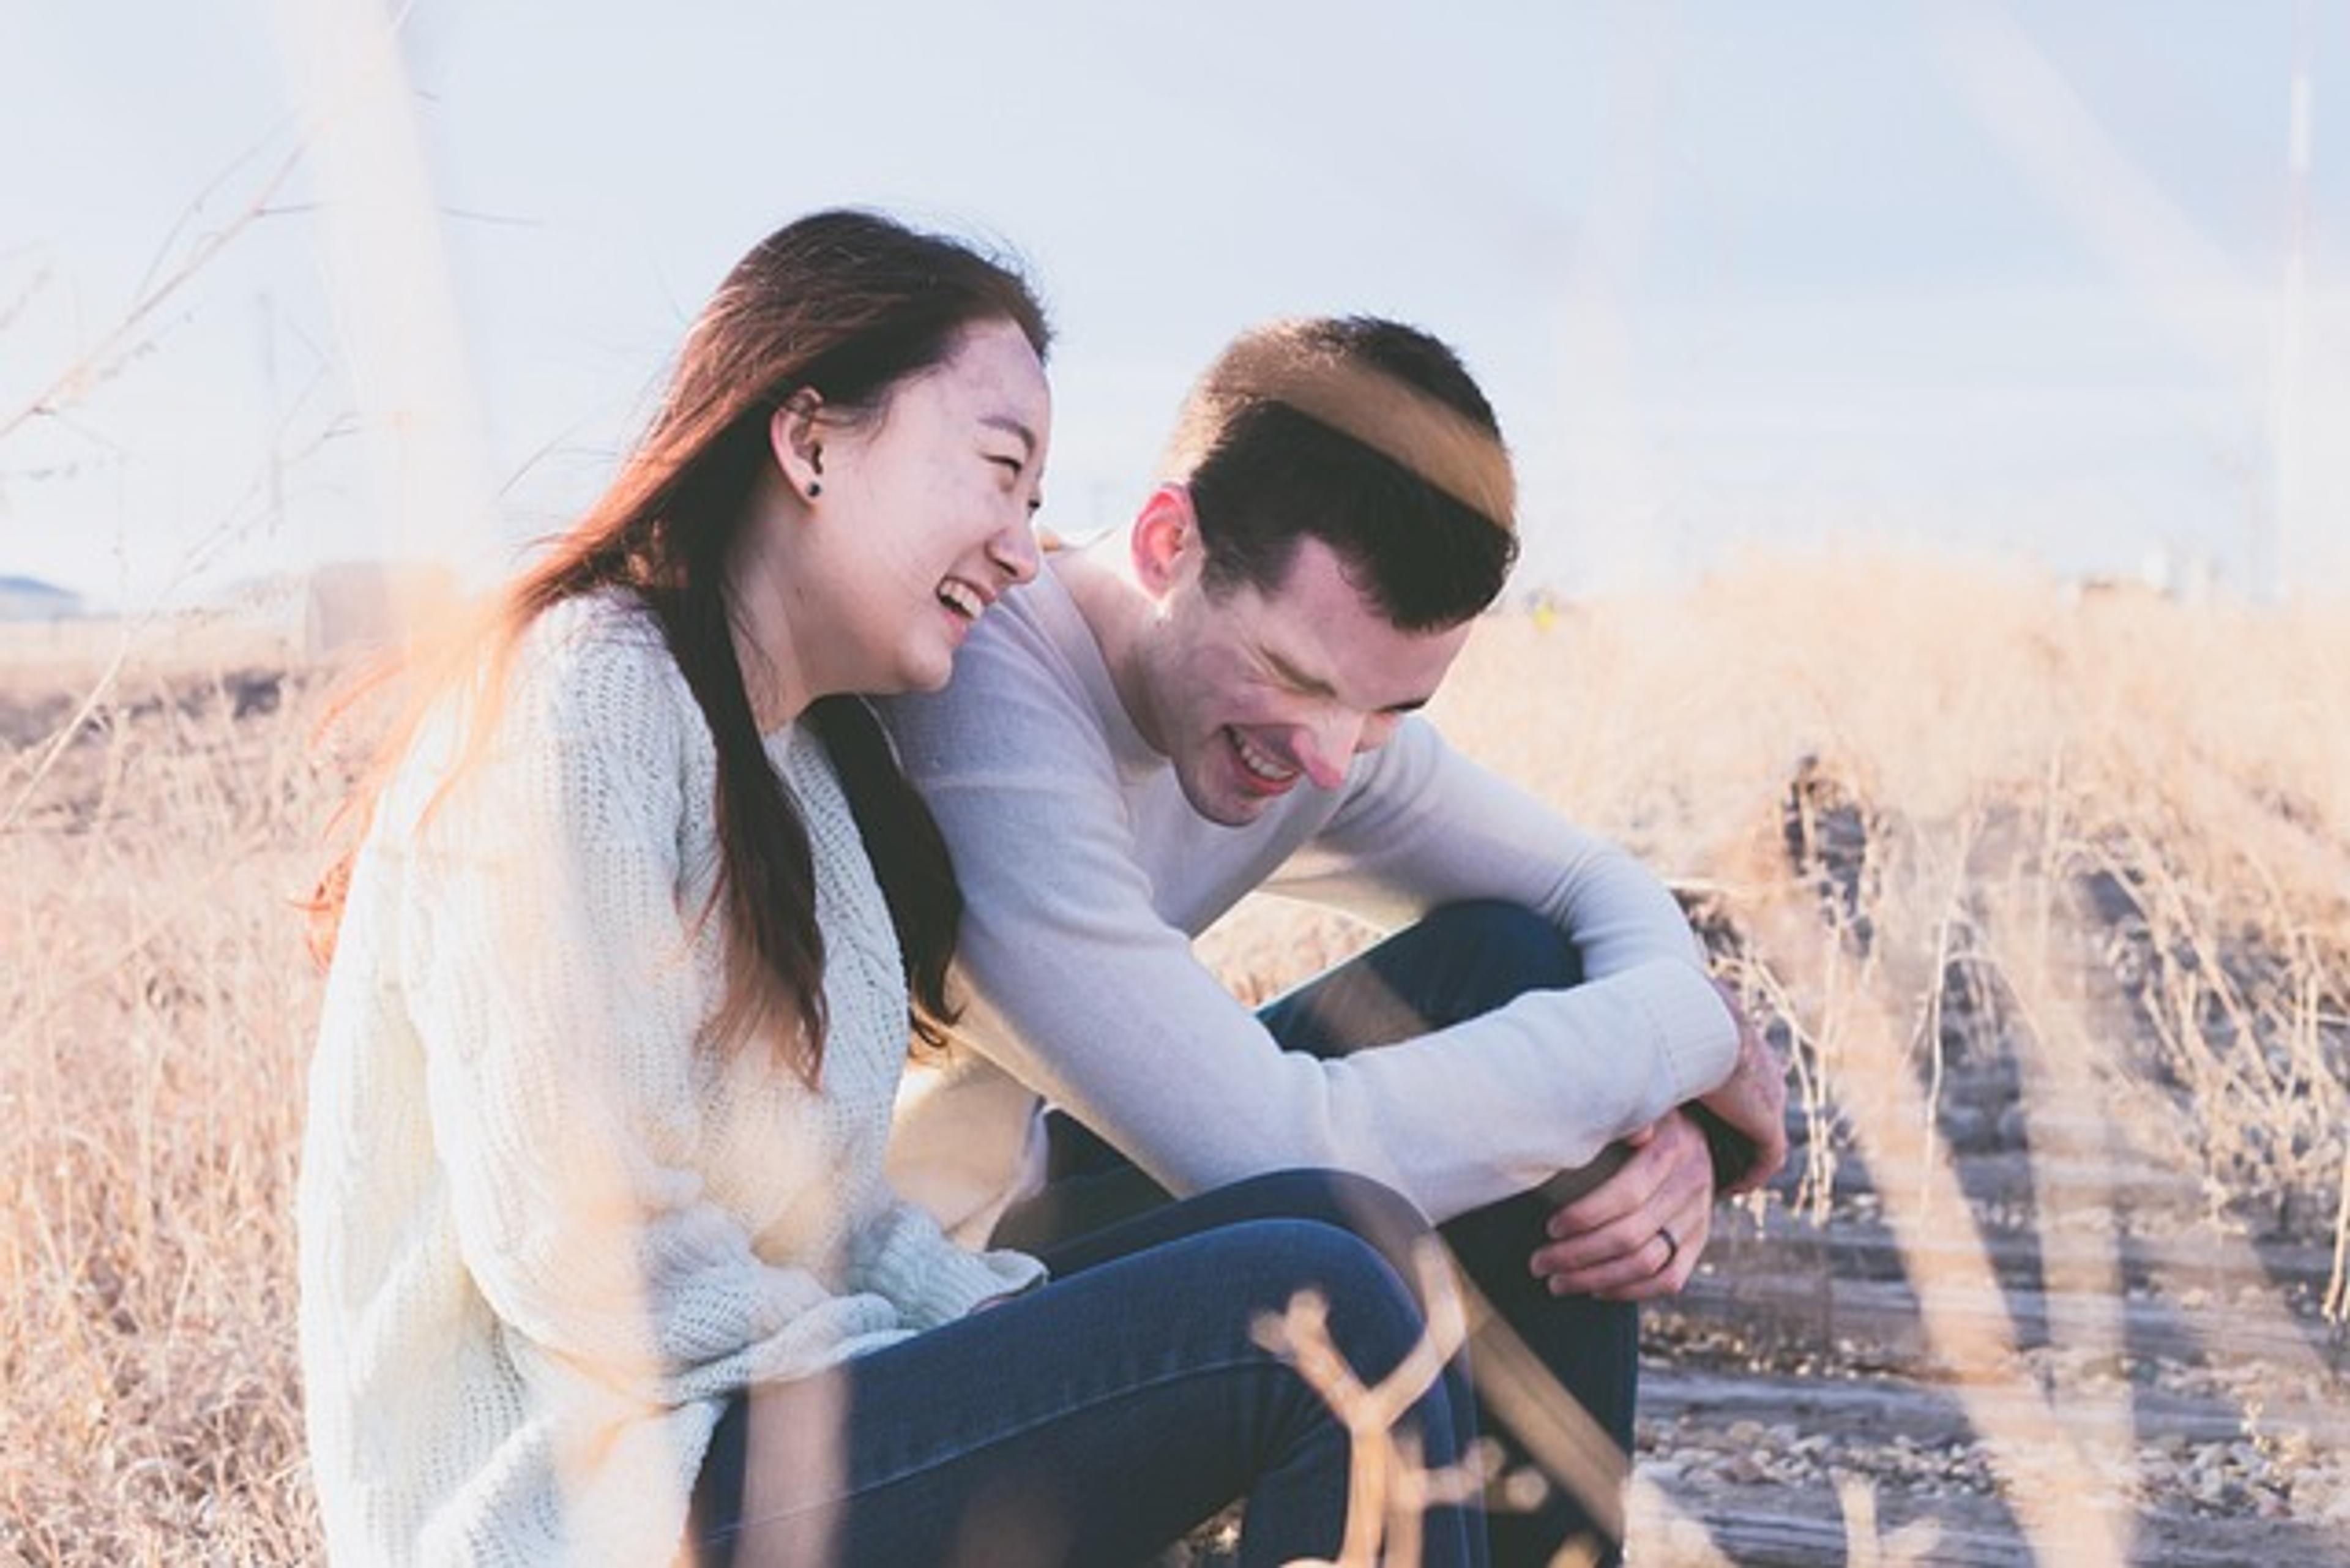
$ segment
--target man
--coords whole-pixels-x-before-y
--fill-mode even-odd
[[[1717,1181],[1741,1191],[1768,1179],[1785,1155],[1779,1064],[1711,981],[1679,909],[1653,875],[1448,748],[1416,711],[1432,696],[1515,558],[1513,477],[1492,409],[1448,348],[1399,324],[1356,317],[1274,325],[1237,339],[1191,392],[1159,483],[1127,533],[1059,554],[974,629],[945,692],[891,701],[884,716],[950,844],[968,902],[961,945],[970,1042],[1026,1090],[966,1064],[906,1118],[898,1172],[907,1190],[942,1201],[942,1164],[1017,1202],[951,1212],[973,1231],[1043,1250],[1158,1201],[1281,1168],[1323,1167],[1376,1178],[1440,1220],[1465,1272],[1512,1330],[1625,1451],[1630,1444],[1638,1301],[1679,1290],[1704,1248]],[[1190,940],[1257,888],[1327,903],[1403,932],[1253,1015],[1194,959]],[[1585,1481],[1524,1520],[1493,1520],[1497,1562],[1544,1562],[1570,1534],[1617,1528],[1613,1498]],[[1057,1106],[1037,1148],[1028,1089]],[[1587,1191],[1544,1184],[1586,1166]],[[1024,1156],[1025,1188],[1002,1187]]]

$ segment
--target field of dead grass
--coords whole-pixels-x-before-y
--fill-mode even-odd
[[[2264,1328],[2271,1405],[2342,1412],[2343,1244],[2350,1187],[2350,623],[2338,615],[2184,607],[2126,592],[2071,602],[2029,574],[1918,557],[1757,559],[1690,590],[1485,623],[1437,709],[1453,739],[1659,866],[1794,1053],[1804,1143],[1796,1169],[1736,1259],[1765,1268],[1794,1224],[1833,1225],[1864,1189],[1867,1219],[1901,1256],[1919,1340],[1911,1368],[1953,1392],[1984,1491],[2026,1551],[2064,1564],[2154,1559],[2168,1472],[2128,1394],[2125,1252],[2158,1241],[2245,1259],[2249,1284],[2199,1319],[2217,1367],[2228,1337]],[[8,1194],[0,1419],[0,1555],[26,1562],[294,1562],[316,1555],[293,1348],[292,1188],[304,1073],[318,990],[290,901],[306,885],[330,791],[303,753],[321,683],[234,645],[187,649],[152,628],[133,650],[0,650],[0,1180]],[[2324,1446],[2220,1377],[2203,1394],[2251,1406],[2252,1456],[2190,1512],[2215,1530],[2279,1521],[2326,1541],[2350,1531],[2350,1482]],[[1207,948],[1237,989],[1260,993],[1350,948],[1358,934],[1272,906],[1249,906]],[[1744,1494],[1690,1484],[1645,1486],[1635,1511],[1642,1562],[1719,1561]],[[1837,1474],[1856,1560],[1931,1559],[1932,1509],[1903,1495],[1898,1469]],[[2039,1284],[2095,1306],[2021,1346],[1991,1257],[2002,1225],[2033,1241]],[[1961,1186],[1950,1155],[1991,1125],[2040,1163],[2022,1201]],[[1782,1326],[1776,1370],[1822,1371],[1841,1353]],[[2013,1104],[1972,1103],[1996,1057]],[[2147,1170],[2178,1179],[2161,1204],[2130,1198]],[[1651,1449],[1658,1475],[1680,1480],[1678,1458]],[[2318,1263],[2263,1269],[2277,1248]]]

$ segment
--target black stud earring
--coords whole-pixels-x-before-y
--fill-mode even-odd
[[[810,499],[814,499],[821,493],[821,482],[813,481],[808,484],[806,493]]]

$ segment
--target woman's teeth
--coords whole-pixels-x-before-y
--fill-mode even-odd
[[[937,597],[951,608],[971,619],[977,619],[985,608],[985,602],[976,591],[962,582],[951,579],[941,584],[937,591]]]

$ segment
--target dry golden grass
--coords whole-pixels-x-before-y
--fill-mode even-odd
[[[1741,977],[1792,1041],[1801,1102],[1812,1123],[1794,1204],[1825,1220],[1843,1159],[1860,1158],[1917,1300],[1929,1375],[1954,1390],[2015,1526],[2041,1563],[2116,1563],[2155,1550],[2143,1511],[2178,1501],[2169,1470],[2142,1461],[2131,1375],[2150,1371],[2126,1324],[2125,1251],[2182,1234],[2231,1282],[2272,1279],[2251,1242],[2329,1244],[2333,1276],[2322,1293],[2283,1285],[2185,1314],[2199,1366],[2234,1363],[2238,1332],[2256,1324],[2274,1356],[2262,1381],[2339,1413],[2350,1198],[2350,633],[2337,614],[2185,607],[2128,590],[2071,601],[2029,576],[1945,561],[1887,558],[1756,561],[1687,594],[1488,627],[1440,711],[1455,737],[1675,875],[1727,971]],[[2048,1345],[2027,1353],[1941,1132],[1945,1077],[1955,1056],[2011,1059],[2019,1076],[2033,1199],[2002,1224],[2034,1238],[2052,1313]],[[2270,1474],[2269,1512],[2319,1521],[2322,1538],[2350,1518],[2350,1477]],[[2185,1173],[2200,1186],[2200,1206],[2144,1201],[2124,1189],[2146,1169]],[[2199,1295],[2157,1274],[2155,1285],[2180,1303]],[[2332,1323],[2328,1351],[2307,1322]]]
[[[2041,1028],[2098,1042],[2124,1092],[2165,1086],[2176,1116],[2149,1129],[2212,1177],[2215,1208],[2272,1208],[2283,1229],[2334,1231],[2350,1155],[2350,629],[2334,607],[2190,608],[2128,589],[2074,601],[2043,580],[2008,569],[1912,556],[1755,560],[1687,594],[1488,624],[1438,704],[1453,740],[1638,851],[1740,932],[1747,957],[1794,946],[1821,913],[1867,927],[1866,958],[1847,940],[1767,981],[1800,1042],[1815,1048],[1838,1033],[1833,993],[1871,989],[1917,1031],[1964,985],[1973,1012],[2039,1002]],[[1791,876],[1789,812],[1835,814],[1846,819],[1802,828],[1827,864]]]
[[[2110,1107],[2121,1136],[2202,1180],[2215,1236],[2266,1230],[2338,1247],[2349,1186],[2350,624],[2338,616],[2184,607],[2125,593],[2072,606],[2029,575],[1917,558],[1757,560],[1690,591],[1485,625],[1438,708],[1455,740],[1653,860],[1700,905],[1725,965],[1781,1014],[1822,1132],[1811,1140],[1805,1202],[1824,1204],[1839,1159],[1857,1151],[1877,1170],[1894,1229],[1948,1226],[1958,1204],[1933,1137],[1939,1057],[1953,1027],[2001,1030],[2023,1061],[2027,1114],[2056,1128],[2085,1104]],[[293,1342],[292,1192],[304,1075],[318,992],[290,900],[304,888],[329,794],[301,755],[317,686],[290,680],[269,711],[220,649],[130,659],[78,738],[36,781],[52,736],[111,658],[46,659],[20,646],[0,649],[0,1171],[8,1194],[5,1415],[0,1415],[0,1556],[34,1562],[292,1561],[315,1556]],[[2070,1526],[2040,1502],[2047,1481],[2107,1476],[2116,1458],[2035,1398],[1970,1406],[2019,1522],[2059,1562],[2114,1556],[2113,1520]],[[1236,986],[1258,993],[1348,949],[1352,932],[1256,906],[1208,946]],[[1981,1280],[1918,1275],[1927,1323],[1961,1388],[2009,1387],[2009,1349],[1939,1304]],[[2043,1221],[2097,1231],[2092,1191]],[[2304,1391],[2338,1386],[2313,1360]]]
[[[190,671],[124,681],[93,732],[62,754],[0,846],[0,1096],[6,1104],[0,1162],[12,1219],[5,1251],[6,1407],[0,1434],[0,1553],[32,1562],[290,1561],[315,1554],[313,1512],[305,1484],[293,1351],[292,1200],[304,1067],[318,989],[288,902],[309,862],[318,803],[290,711],[232,721],[228,695]],[[32,743],[0,771],[0,814],[15,805],[45,747]]]

